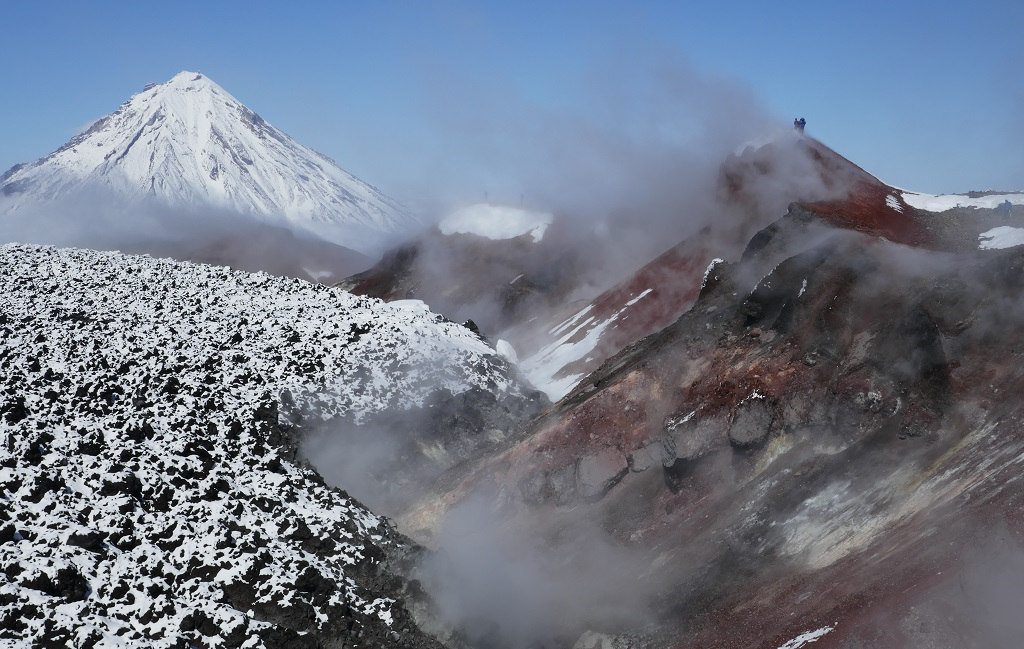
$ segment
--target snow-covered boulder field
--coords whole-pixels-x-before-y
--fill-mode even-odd
[[[356,421],[391,406],[417,406],[436,388],[462,391],[481,386],[497,393],[516,389],[505,360],[466,329],[411,303],[393,305],[298,281],[148,257],[12,244],[0,250],[0,647],[193,647],[434,646],[413,624],[397,593],[404,585],[384,567],[404,541],[390,526],[339,490],[327,487],[315,472],[295,457],[291,427],[300,420],[346,417]]]

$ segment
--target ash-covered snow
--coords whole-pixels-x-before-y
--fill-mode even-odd
[[[537,212],[513,207],[481,203],[462,208],[443,219],[438,226],[442,234],[449,235],[457,233],[472,234],[494,240],[510,239],[529,233],[535,242],[542,240],[548,226],[552,221],[552,214]]]
[[[422,227],[419,221],[394,200],[340,168],[333,160],[300,144],[262,119],[206,76],[192,72],[181,72],[165,83],[149,86],[48,157],[12,169],[0,179],[0,194],[8,197],[6,208],[14,217],[27,206],[37,207],[62,199],[76,200],[76,191],[92,196],[101,189],[127,201],[156,200],[173,208],[211,207],[298,230],[308,230],[334,242],[365,253],[373,253],[395,236],[410,236]]]
[[[309,647],[313,637],[360,646],[434,646],[416,631],[396,597],[395,579],[382,575],[382,556],[399,541],[389,526],[296,460],[289,428],[301,420],[367,416],[392,405],[418,405],[435,387],[459,391],[488,384],[497,392],[512,389],[506,362],[469,331],[410,303],[396,306],[299,281],[146,257],[12,244],[0,247],[0,553],[0,646],[27,647],[42,639],[54,646],[111,647]]]

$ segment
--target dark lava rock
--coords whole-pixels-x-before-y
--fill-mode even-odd
[[[69,537],[67,543],[72,546],[80,547],[90,552],[97,554],[103,554],[105,551],[105,537],[104,533],[91,531],[83,533],[72,533]]]
[[[42,573],[30,580],[22,582],[24,586],[38,590],[50,596],[63,598],[69,601],[79,601],[84,599],[89,591],[89,583],[74,567],[61,567],[53,576]]]
[[[729,441],[737,448],[748,449],[761,444],[767,439],[774,421],[774,407],[764,398],[752,398],[740,404],[736,409],[732,424],[729,429]]]

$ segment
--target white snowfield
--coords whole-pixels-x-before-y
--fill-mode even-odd
[[[10,201],[6,209],[12,212],[64,198],[76,199],[76,191],[92,196],[97,190],[108,190],[127,201],[156,200],[171,207],[212,207],[249,216],[265,222],[313,231],[340,244],[367,253],[376,251],[383,239],[414,234],[422,227],[419,221],[381,191],[349,174],[328,158],[300,144],[259,117],[209,78],[195,72],[181,72],[165,83],[150,86],[51,155],[20,167],[0,182]]]
[[[1024,244],[1024,228],[1013,227],[1009,226],[999,226],[982,233],[979,236],[979,249],[1001,249],[1013,247]]]
[[[29,647],[35,638],[69,646],[124,647],[235,646],[280,648],[305,633],[328,636],[350,619],[361,646],[386,646],[388,635],[412,624],[393,598],[363,583],[361,576],[378,569],[379,549],[395,543],[389,526],[295,460],[281,433],[299,416],[317,419],[345,415],[356,419],[392,405],[418,404],[436,387],[459,392],[475,385],[511,390],[507,363],[469,331],[413,304],[390,305],[318,285],[215,267],[109,253],[12,244],[0,247],[0,559],[0,646]]]
[[[941,212],[959,207],[966,208],[971,207],[993,209],[1008,201],[1013,205],[1024,205],[1024,193],[996,194],[973,198],[960,194],[950,194],[934,195],[902,191],[901,196],[905,202],[915,208],[933,212]]]
[[[506,206],[481,203],[468,206],[456,211],[441,221],[438,226],[442,234],[449,235],[457,233],[472,234],[494,240],[510,239],[530,233],[534,242],[542,239],[553,218],[551,214]]]

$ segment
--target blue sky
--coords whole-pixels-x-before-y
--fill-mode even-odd
[[[757,2],[466,2],[451,0],[352,2],[6,2],[0,25],[0,55],[6,64],[0,83],[0,169],[47,155],[92,120],[110,112],[149,81],[163,82],[181,70],[199,70],[297,140],[334,158],[349,171],[402,198],[415,197],[435,184],[515,191],[519,166],[536,167],[537,156],[553,155],[537,143],[561,125],[587,125],[585,131],[648,140],[682,138],[705,142],[708,130],[745,135],[804,116],[813,135],[880,178],[897,186],[933,193],[991,188],[1024,190],[1024,48],[1018,27],[1024,24],[1024,2],[874,1],[781,4]],[[557,150],[567,160],[588,155],[587,147]]]

